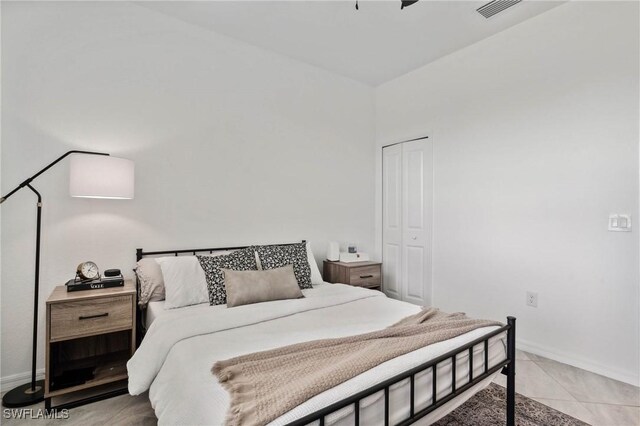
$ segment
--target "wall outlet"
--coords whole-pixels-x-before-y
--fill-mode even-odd
[[[537,309],[538,303],[538,293],[534,292],[526,292],[526,304],[527,306],[536,307]]]

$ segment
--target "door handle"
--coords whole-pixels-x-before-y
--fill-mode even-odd
[[[417,236],[410,237],[413,239],[411,240],[417,240]]]

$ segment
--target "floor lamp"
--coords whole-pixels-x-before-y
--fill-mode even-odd
[[[2,399],[3,406],[10,408],[28,406],[44,400],[44,380],[36,380],[37,334],[38,316],[40,249],[42,198],[39,192],[32,186],[31,182],[66,157],[72,154],[80,154],[70,157],[70,177],[69,181],[70,195],[74,197],[118,199],[132,199],[134,195],[134,163],[130,160],[113,157],[106,153],[73,150],[65,153],[38,172],[24,181],[6,195],[0,198],[0,204],[22,188],[27,187],[37,196],[37,208],[34,293],[32,359],[31,382],[17,387],[7,392]]]

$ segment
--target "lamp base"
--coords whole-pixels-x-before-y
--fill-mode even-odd
[[[44,401],[44,380],[39,380],[35,382],[35,390],[31,390],[31,382],[25,384],[17,387],[7,392],[2,399],[2,406],[9,408],[14,408],[32,405]]]

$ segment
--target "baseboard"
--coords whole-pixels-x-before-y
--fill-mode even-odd
[[[20,385],[30,382],[31,378],[31,371],[20,373],[3,377],[0,378],[0,392],[4,393]],[[44,379],[44,369],[36,370],[36,380]]]
[[[534,343],[525,340],[517,339],[517,348],[524,351],[579,368],[610,378],[636,386],[640,386],[640,376],[629,371],[625,371],[614,368],[587,360],[578,358],[573,355],[546,348]]]

